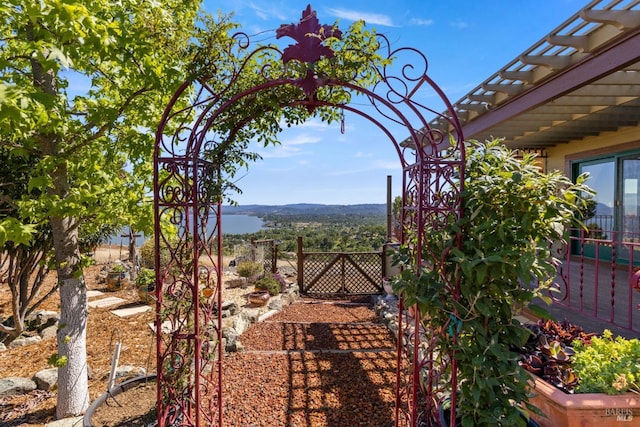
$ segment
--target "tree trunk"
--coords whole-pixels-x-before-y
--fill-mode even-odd
[[[52,218],[51,221],[60,293],[60,327],[57,333],[58,356],[61,363],[58,369],[58,388],[56,414],[57,419],[78,415],[84,413],[89,404],[86,350],[86,332],[88,311],[86,285],[82,276],[81,258],[78,243],[78,232],[71,218]],[[66,169],[61,170],[56,172],[66,174]]]
[[[86,346],[86,331],[88,311],[86,286],[82,273],[82,267],[78,236],[78,226],[77,219],[63,216],[58,209],[50,218],[60,294],[60,320],[57,335],[58,357],[58,386],[56,415],[58,419],[83,414],[89,405]],[[53,187],[48,190],[50,194],[62,202],[69,196],[70,178],[63,146],[56,135],[44,134],[40,136],[42,154],[59,160],[52,172]],[[57,87],[54,68],[46,68],[34,56],[31,60],[34,86],[49,95],[57,95]],[[26,33],[28,40],[35,40],[32,23],[28,23]]]

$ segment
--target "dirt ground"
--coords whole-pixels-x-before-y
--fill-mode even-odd
[[[115,296],[126,300],[121,305],[104,308],[90,308],[87,329],[87,361],[92,375],[89,381],[89,400],[92,401],[106,392],[108,378],[114,347],[119,336],[122,345],[120,355],[119,366],[130,365],[143,368],[150,373],[155,373],[155,337],[149,325],[154,319],[153,310],[122,319],[110,312],[114,309],[140,304],[136,289],[131,285],[125,289],[113,292],[108,291],[105,284],[99,282],[99,273],[106,263],[128,255],[116,246],[111,248],[103,247],[96,251],[94,258],[97,264],[85,269],[85,280],[89,290],[100,290],[107,296]],[[35,391],[27,395],[0,399],[0,426],[40,426],[54,419],[56,398],[55,392]],[[54,337],[27,346],[10,349],[0,352],[0,378],[14,376],[31,378],[37,372],[51,367],[46,360],[57,351]],[[0,285],[0,317],[7,317],[11,315],[10,302],[10,294],[7,286]],[[38,309],[59,311],[59,297],[57,292]],[[53,271],[46,279],[45,290],[55,285],[56,275]],[[227,266],[229,260],[224,260]]]

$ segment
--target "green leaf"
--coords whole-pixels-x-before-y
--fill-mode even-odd
[[[29,224],[24,224],[17,219],[12,217],[11,217],[0,220],[0,247],[4,247],[6,243],[11,242],[15,244],[19,244],[28,245],[36,231],[35,225]]]

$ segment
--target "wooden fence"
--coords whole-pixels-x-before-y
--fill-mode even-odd
[[[297,263],[298,283],[301,294],[361,295],[366,294],[377,294],[383,292],[382,282],[384,267],[383,251],[371,252],[303,252],[303,238],[298,236]]]

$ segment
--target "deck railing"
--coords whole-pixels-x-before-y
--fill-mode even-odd
[[[619,232],[608,230],[604,232],[579,230],[575,229],[570,231],[567,244],[555,247],[555,253],[559,260],[558,275],[554,282],[555,291],[551,295],[554,300],[554,305],[580,314],[586,320],[593,320],[599,325],[608,325],[630,331],[640,332],[640,293],[638,289],[640,277],[640,233]]]

